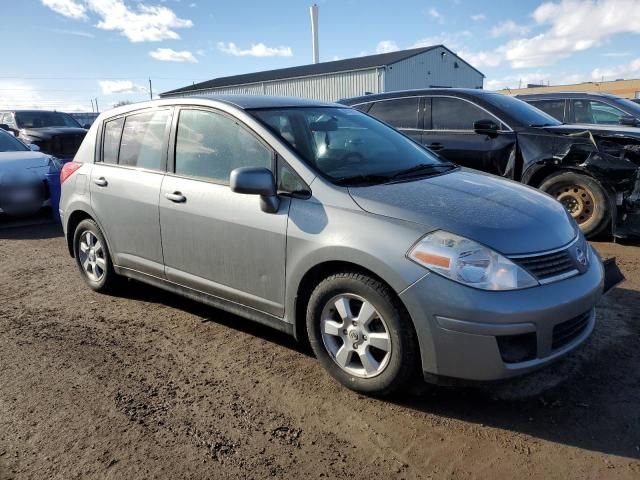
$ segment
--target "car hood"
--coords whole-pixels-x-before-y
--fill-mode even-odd
[[[87,133],[87,129],[72,127],[45,127],[41,128],[27,128],[21,129],[21,133],[25,135],[33,138],[44,139],[49,139],[54,136],[63,134],[68,135],[68,134],[83,135]]]
[[[5,172],[3,171],[18,169],[25,169],[49,167],[50,163],[49,156],[39,152],[29,151],[13,151],[9,152],[0,152],[0,171]]]
[[[364,187],[352,187],[348,189],[355,202],[364,210],[368,212],[422,224],[429,230],[441,229],[469,238],[507,255],[540,252],[561,247],[570,242],[577,235],[577,226],[570,220],[563,206],[548,195],[526,186],[489,175],[464,170],[408,182],[386,184]]]
[[[581,132],[589,131],[596,134],[603,134],[609,136],[616,136],[636,138],[640,139],[640,128],[636,127],[617,125],[597,125],[575,124],[564,124],[556,126],[542,127],[547,131],[563,134],[573,134]]]

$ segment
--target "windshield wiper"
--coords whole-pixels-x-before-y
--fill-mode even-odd
[[[357,175],[341,177],[334,179],[334,183],[344,186],[348,185],[363,184],[370,184],[383,183],[389,181],[391,178],[391,176],[382,174],[360,174]]]
[[[452,163],[441,163],[437,164],[419,164],[404,170],[395,173],[391,178],[393,180],[403,178],[409,178],[414,176],[418,176],[432,174],[456,168],[457,166]]]

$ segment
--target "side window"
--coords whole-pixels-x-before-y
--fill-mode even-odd
[[[380,101],[373,104],[368,113],[373,116],[397,128],[409,128],[414,129],[418,127],[419,97],[410,97],[397,99]]]
[[[373,104],[371,103],[363,103],[365,104],[354,105],[353,108],[366,113],[366,111],[367,113]]]
[[[474,122],[487,119],[494,120],[499,124],[499,120],[470,102],[455,98],[447,97],[432,97],[432,130],[454,130],[473,131]]]
[[[157,111],[135,114],[126,117],[123,131],[119,157],[119,165],[138,167],[153,170],[162,170],[162,151],[166,144],[165,133],[170,114],[170,110],[159,110]]]
[[[207,178],[226,185],[229,181],[230,172],[236,168],[243,167],[259,167],[272,168],[273,155],[270,149],[263,144],[251,133],[232,119],[224,115],[210,111],[182,109],[180,113],[178,124],[175,151],[175,174]]]
[[[565,103],[565,99],[559,99],[557,100],[544,100],[530,101],[529,103],[533,106],[539,109],[555,118],[560,121],[564,121]]]
[[[17,127],[16,126],[14,118],[14,115],[10,112],[6,112],[8,113],[5,113],[4,119],[2,123],[4,123],[13,128]]]
[[[294,170],[285,161],[278,157],[278,172],[277,176],[278,180],[278,192],[301,196],[308,196],[310,192],[307,186]]]
[[[105,122],[103,133],[103,148],[102,161],[105,163],[114,164],[118,164],[118,154],[124,118],[120,118]]]
[[[574,121],[576,123],[601,124],[618,124],[621,117],[625,115],[625,113],[618,109],[603,102],[590,100],[572,100],[573,105]]]

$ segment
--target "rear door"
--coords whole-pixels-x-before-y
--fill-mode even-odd
[[[233,169],[247,166],[268,168],[274,171],[275,153],[251,131],[227,113],[207,108],[181,108],[172,135],[172,166],[163,183],[160,198],[160,217],[166,276],[170,281],[281,317],[284,311],[286,233],[290,198],[282,195],[279,210],[274,215],[261,210],[259,196],[233,193],[229,187],[229,175]]]
[[[447,159],[460,165],[484,171],[498,175],[511,177],[515,161],[515,147],[516,135],[503,122],[487,111],[467,100],[459,98],[444,96],[434,96],[426,99],[425,118],[424,122],[427,127],[424,131],[422,141],[424,145]],[[479,134],[474,131],[474,122],[480,120],[492,120],[500,126],[500,130],[496,136],[491,137],[485,134]]]
[[[106,120],[102,126],[100,144],[100,155],[92,170],[90,186],[92,207],[103,230],[116,265],[160,277],[164,277],[163,257],[162,253],[158,204],[161,184],[165,173],[168,141],[173,108],[159,108],[135,112],[128,115]]]
[[[423,127],[422,122],[423,117],[420,112],[421,110],[420,105],[421,99],[417,96],[381,100],[373,103],[367,113],[387,123],[421,144],[422,138],[422,131]]]

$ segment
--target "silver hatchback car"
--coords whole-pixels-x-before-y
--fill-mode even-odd
[[[449,164],[402,134],[363,113],[344,106],[298,99],[252,96],[170,99],[126,106],[103,113],[92,126],[74,160],[63,167],[60,212],[70,252],[87,284],[96,291],[112,290],[123,277],[132,278],[252,319],[309,341],[320,363],[341,383],[362,393],[389,395],[421,375],[430,381],[447,377],[480,381],[512,377],[546,365],[580,345],[594,329],[594,307],[603,292],[603,265],[559,202],[532,188]]]

